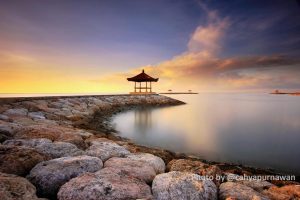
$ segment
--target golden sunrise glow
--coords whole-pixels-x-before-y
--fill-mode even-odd
[[[209,9],[202,2],[198,6],[202,13],[203,22],[197,26],[186,36],[180,38],[185,41],[185,50],[175,53],[162,59],[154,60],[162,54],[153,49],[156,56],[149,63],[150,51],[153,46],[149,45],[144,48],[143,43],[136,42],[135,44],[127,43],[120,34],[114,31],[108,32],[101,41],[102,25],[98,24],[97,20],[86,30],[82,28],[78,29],[76,22],[72,18],[67,22],[76,24],[71,27],[64,23],[60,24],[58,19],[49,22],[60,25],[60,30],[53,25],[52,29],[47,30],[47,25],[40,27],[43,22],[31,16],[31,13],[25,13],[31,17],[24,19],[20,16],[7,12],[3,14],[9,19],[6,23],[5,18],[1,18],[6,28],[0,30],[0,93],[95,93],[108,92],[129,93],[132,89],[132,84],[126,81],[126,78],[136,75],[143,69],[150,75],[159,78],[159,82],[153,85],[154,91],[161,92],[170,89],[178,91],[225,91],[270,90],[278,87],[295,89],[299,84],[300,73],[299,68],[299,60],[281,53],[273,53],[259,54],[259,53],[239,55],[239,51],[235,50],[235,56],[229,55],[226,49],[231,48],[230,44],[225,45],[224,41],[230,37],[232,41],[232,18],[225,16],[221,16],[217,10]],[[126,39],[136,39],[132,36],[131,30],[125,30]],[[110,25],[110,20],[102,22],[106,25]],[[152,35],[153,39],[159,39],[159,35]],[[139,39],[150,39],[141,35]],[[68,27],[72,30],[76,28],[77,32],[69,31]],[[93,30],[94,38],[89,36]],[[137,34],[143,29],[138,29]]]

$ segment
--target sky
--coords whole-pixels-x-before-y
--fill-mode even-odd
[[[133,89],[133,84],[125,79],[140,73],[143,68],[147,74],[159,79],[159,82],[153,84],[154,90],[160,92],[170,89],[174,91],[221,92],[245,92],[268,91],[276,89],[285,90],[300,90],[300,0],[229,0],[225,1],[209,0],[96,0],[42,0],[2,0],[0,6],[0,93],[81,93],[98,92],[127,93]]]

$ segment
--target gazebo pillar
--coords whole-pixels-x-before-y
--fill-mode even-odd
[[[139,91],[141,94],[141,83],[140,81],[140,86]]]
[[[135,83],[134,92],[136,92],[136,81]]]

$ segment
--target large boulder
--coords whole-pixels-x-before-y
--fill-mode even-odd
[[[37,200],[38,198],[36,195],[36,190],[34,186],[26,179],[25,178],[10,174],[0,173],[0,194],[1,200]]]
[[[286,199],[293,200],[300,199],[300,185],[286,185],[288,186],[278,187],[274,186],[269,188],[268,190],[264,190],[262,193],[270,198],[270,199],[275,200],[288,200]]]
[[[86,150],[86,154],[88,155],[97,157],[104,161],[112,157],[123,157],[126,155],[130,154],[130,152],[123,147],[119,145],[112,141],[106,140],[97,140],[99,141],[94,141],[92,142],[90,147]]]
[[[266,196],[245,185],[237,183],[231,182],[225,182],[227,183],[222,183],[219,188],[219,198],[222,200],[232,199],[251,200],[268,200],[270,199]]]
[[[76,157],[67,157],[59,158],[43,162],[40,163],[33,168],[30,173],[27,177],[30,181],[32,183],[37,187],[38,194],[42,196],[51,197],[55,197],[60,187],[65,183],[71,179],[80,175],[86,172],[95,172],[101,169],[103,166],[101,159],[95,157],[85,156],[80,156]]]
[[[152,190],[154,198],[158,200],[217,200],[217,187],[212,181],[208,180],[201,180],[201,177],[199,175],[187,172],[180,172],[175,171],[171,172],[157,175],[153,181],[152,186]]]
[[[77,134],[73,134],[73,129],[62,127],[50,125],[31,125],[18,130],[15,135],[14,138],[19,139],[36,139],[45,138],[54,141],[66,142],[74,144],[78,147],[81,148],[85,148],[86,146],[85,142],[84,141],[81,136]]]
[[[128,158],[132,160],[141,161],[146,163],[152,166],[157,174],[164,173],[165,171],[165,164],[163,160],[161,158],[148,153],[136,153],[132,154],[126,155],[126,158]]]
[[[84,151],[83,151],[79,149],[73,144],[65,142],[51,142],[51,140],[47,139],[14,139],[12,140],[6,140],[3,144],[7,145],[24,146],[33,148],[42,153],[51,157],[52,158],[66,157],[71,156],[75,156],[84,155]]]
[[[70,143],[64,142],[52,142],[54,143],[46,144],[46,145],[41,147],[37,149],[41,151],[41,152],[51,156],[51,157],[55,158],[71,156],[75,156],[84,155],[84,151],[81,150],[76,147],[76,145]]]
[[[113,157],[106,161],[104,164],[105,167],[116,168],[124,171],[133,177],[138,178],[150,184],[156,175],[155,169],[147,162],[139,160],[133,160],[129,158],[121,158]]]
[[[29,173],[30,170],[37,164],[43,161],[49,160],[51,158],[34,149],[26,147],[11,146],[5,145],[0,145],[0,172],[11,174],[15,174],[17,175],[24,176]]]
[[[211,178],[213,178],[213,181],[218,185],[221,183],[220,179],[216,179],[217,176],[221,177],[222,173],[221,169],[218,167],[214,165],[210,165],[202,162],[200,161],[185,159],[175,159],[168,163],[168,167],[169,171],[176,171],[189,172],[200,175],[201,176],[205,176]]]
[[[95,173],[87,173],[80,176],[71,180],[62,186],[59,191],[58,196],[58,200],[83,200],[81,199],[90,200],[117,200],[140,199],[151,199],[151,190],[149,186],[144,182],[136,178],[128,176],[128,174],[120,169],[112,168],[105,168]]]

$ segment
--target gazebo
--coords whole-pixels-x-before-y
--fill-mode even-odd
[[[133,77],[126,79],[129,81],[135,82],[134,88],[134,92],[129,93],[131,94],[152,94],[155,92],[152,92],[152,82],[157,82],[158,80],[158,78],[154,78],[148,75],[142,69],[142,73],[139,74]],[[142,82],[146,82],[145,83],[144,87],[142,87]]]

